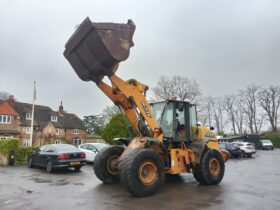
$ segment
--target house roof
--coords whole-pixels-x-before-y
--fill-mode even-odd
[[[11,105],[6,101],[2,103],[0,101],[0,115],[6,115],[17,116],[19,115]]]
[[[34,125],[35,127],[39,127],[39,129],[43,129],[43,127],[47,124],[45,123],[51,122],[51,116],[57,116],[57,122],[52,122],[55,127],[59,128],[82,129],[86,130],[86,129],[81,119],[74,114],[70,113],[63,112],[63,115],[59,114],[57,111],[53,111],[50,107],[46,106],[39,105],[35,105],[34,112]],[[30,126],[31,124],[31,120],[26,119],[26,114],[32,112],[32,104],[12,101],[14,102],[9,103],[14,110],[20,115],[20,121],[21,125],[26,126]],[[2,101],[2,103],[6,103],[6,100],[5,102],[0,100],[0,106]]]

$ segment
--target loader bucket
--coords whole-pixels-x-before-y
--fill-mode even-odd
[[[66,44],[65,47],[64,55],[70,63],[79,77],[85,81],[91,81],[98,82],[100,78],[106,75],[109,76],[113,75],[118,65],[118,63],[127,59],[129,55],[130,49],[134,44],[132,39],[135,29],[135,24],[129,19],[127,24],[105,23],[94,23],[87,17],[78,27]]]

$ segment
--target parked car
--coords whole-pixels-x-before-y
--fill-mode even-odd
[[[89,162],[94,162],[95,157],[99,151],[103,148],[108,146],[107,144],[101,143],[87,143],[79,145],[79,149],[85,153],[86,155],[86,161]]]
[[[254,144],[247,142],[232,142],[236,144],[240,147],[241,152],[241,156],[246,157],[252,157],[252,155],[256,153],[255,147]]]
[[[274,149],[273,144],[271,141],[272,140],[260,140],[261,146],[262,149],[265,150],[273,150]]]
[[[38,166],[45,167],[47,172],[51,173],[55,168],[73,168],[77,171],[81,169],[81,167],[85,165],[86,163],[86,157],[85,153],[81,151],[74,146],[69,144],[48,144],[50,145],[45,145],[41,147],[40,147],[38,151],[31,154],[28,159],[28,165],[30,168],[34,166]]]
[[[226,142],[228,143],[219,143],[221,147],[222,148],[230,152],[232,158],[233,157],[240,157],[242,154],[241,150],[239,145],[235,143],[230,143]]]

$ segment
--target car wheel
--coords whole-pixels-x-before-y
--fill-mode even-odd
[[[48,160],[50,161],[47,161],[46,166],[46,171],[49,173],[53,172],[53,165],[52,161]]]
[[[108,184],[115,183],[119,181],[118,160],[118,159],[124,150],[125,149],[119,146],[111,146],[109,147],[103,148],[102,150],[98,152],[94,160],[93,165],[93,169],[97,178],[99,178],[103,183]]]
[[[133,149],[125,155],[119,166],[119,173],[120,181],[123,187],[129,192],[133,195],[139,197],[143,197],[153,195],[157,191],[164,181],[165,177],[164,164],[161,156],[154,151],[150,149]]]
[[[74,167],[75,171],[79,171],[80,170],[82,166],[76,166]]]
[[[242,157],[246,157],[246,154],[242,149],[240,157],[241,156]]]
[[[224,174],[225,167],[223,159],[219,151],[215,150],[206,150],[203,154],[200,163],[201,164],[197,164],[194,170],[193,174],[196,180],[202,184],[211,185],[216,185],[220,183],[223,178]]]
[[[34,164],[33,166],[33,158],[31,156],[28,160],[28,166],[29,168],[33,168]]]
[[[252,157],[252,154],[247,154],[247,157],[250,158]]]

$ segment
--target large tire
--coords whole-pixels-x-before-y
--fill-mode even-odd
[[[133,195],[139,197],[149,196],[154,194],[157,191],[164,181],[165,177],[164,164],[162,158],[154,151],[150,149],[134,149],[128,152],[120,163],[119,166],[120,181],[124,188],[128,191]]]
[[[216,185],[220,183],[223,178],[224,174],[225,167],[223,159],[219,151],[210,149],[204,152],[201,158],[200,164],[196,165],[195,170],[194,168],[193,174],[195,179],[202,184],[207,185]]]
[[[115,183],[119,181],[118,168],[118,159],[124,150],[124,148],[119,146],[111,146],[109,147],[104,148],[100,151],[99,151],[95,158],[93,165],[93,169],[96,175],[103,183],[108,184]]]

